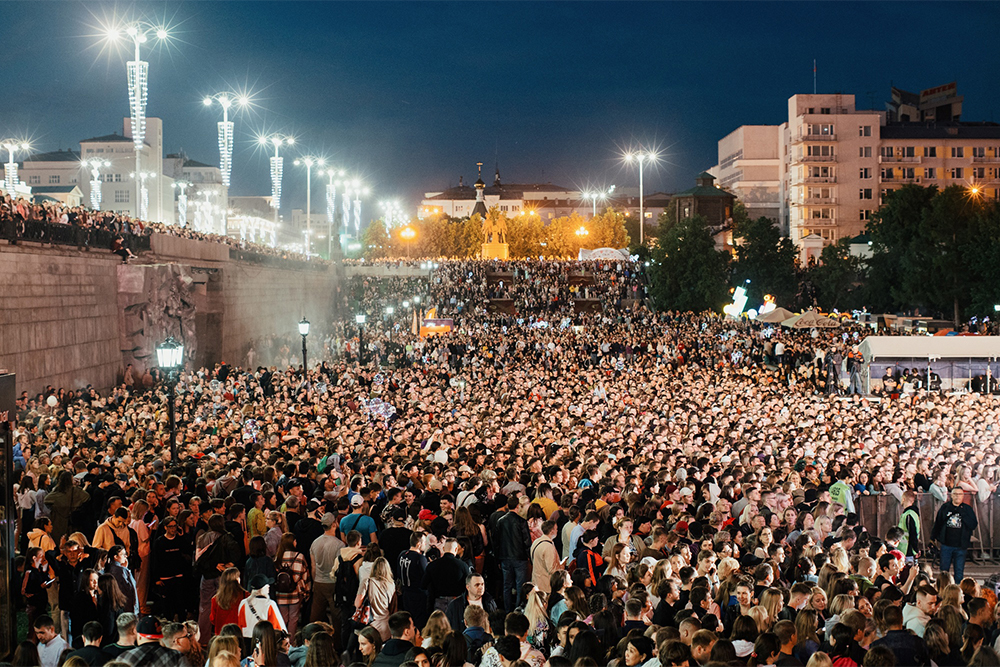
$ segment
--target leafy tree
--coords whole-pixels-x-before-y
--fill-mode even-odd
[[[808,280],[811,280],[817,291],[817,300],[821,308],[828,310],[836,309],[847,310],[862,305],[861,284],[863,280],[863,263],[860,257],[852,255],[850,251],[851,239],[843,238],[836,243],[826,246],[821,253],[820,264],[808,270]]]
[[[541,245],[546,242],[546,228],[539,215],[522,214],[508,219],[508,250],[511,258],[521,258],[538,257],[547,254],[548,247]]]
[[[904,259],[911,251],[911,242],[916,237],[923,214],[938,191],[936,187],[923,187],[915,185],[909,185],[890,193],[865,227],[872,240],[872,256],[868,261],[868,279],[866,283],[865,302],[877,312],[892,312],[906,302],[908,296],[902,286],[905,272],[904,263],[920,263],[916,256]]]
[[[361,238],[362,254],[367,259],[373,259],[386,257],[394,254],[394,250],[392,242],[386,232],[384,224],[381,220],[376,220],[371,222],[364,231]]]
[[[728,254],[716,249],[714,240],[709,231],[707,222],[703,216],[696,216],[680,221],[662,237],[657,240],[652,252],[652,259],[649,271],[652,298],[659,309],[689,311],[718,310],[726,300],[728,288]]]
[[[630,254],[637,254],[639,249],[639,222],[638,215],[630,213],[623,216],[624,226],[627,236],[631,244],[629,247]],[[656,241],[658,237],[664,233],[664,228],[646,221],[643,227],[643,240],[646,245],[651,247]],[[619,248],[624,246],[614,246]],[[663,217],[662,213],[659,219]]]
[[[774,295],[778,304],[788,304],[796,294],[797,288],[796,277],[797,251],[791,240],[782,236],[778,229],[769,218],[763,217],[751,220],[745,217],[738,221],[734,218],[734,248],[735,260],[733,268],[733,277],[736,284],[745,286],[750,304],[762,303],[765,293]]]

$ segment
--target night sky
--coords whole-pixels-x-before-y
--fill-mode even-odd
[[[957,80],[965,120],[1000,121],[996,32],[1000,19],[999,3],[696,3],[196,2],[122,3],[0,2],[0,20],[6,40],[0,113],[0,137],[28,136],[38,150],[79,149],[79,139],[119,131],[128,112],[125,67],[129,48],[112,51],[100,39],[100,25],[118,13],[170,24],[174,37],[165,48],[148,42],[142,56],[151,63],[148,115],[164,118],[165,152],[183,150],[193,159],[217,165],[216,124],[222,113],[202,107],[204,95],[247,86],[255,92],[256,109],[237,120],[232,194],[270,194],[267,156],[257,148],[253,135],[265,130],[294,134],[302,151],[323,156],[361,178],[374,190],[370,202],[389,197],[415,207],[423,193],[474,179],[477,160],[491,177],[496,161],[506,182],[551,182],[582,189],[595,185],[637,186],[637,175],[620,164],[622,150],[641,144],[658,146],[663,160],[646,178],[646,192],[690,188],[696,173],[716,163],[717,141],[741,124],[777,124],[787,118],[787,97],[813,91],[813,59],[818,60],[818,92],[853,93],[860,108],[882,107],[892,85],[915,91]],[[288,160],[285,171],[283,208],[304,206],[305,174]]]

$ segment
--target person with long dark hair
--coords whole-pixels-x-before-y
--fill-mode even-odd
[[[70,633],[73,638],[72,646],[78,648],[82,646],[82,628],[88,621],[100,621],[99,600],[100,595],[98,585],[99,576],[95,570],[87,568],[81,573],[79,586],[72,599],[72,604],[69,611]]]
[[[311,637],[307,651],[304,664],[304,667],[335,667],[340,664],[340,660],[335,649],[333,637],[330,633],[324,632],[318,632]]]
[[[134,611],[128,604],[127,598],[120,588],[114,576],[110,574],[101,574],[98,578],[98,619],[101,624],[103,632],[101,646],[114,644],[118,639],[117,619],[120,614]]]

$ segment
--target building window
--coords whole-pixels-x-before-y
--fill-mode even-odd
[[[820,113],[823,114],[830,114],[831,112],[831,108],[825,107],[824,107],[820,109]]]
[[[104,149],[102,148],[98,148],[97,150],[96,148],[94,152],[99,153],[104,153]]]
[[[894,169],[890,167],[886,168],[885,167],[881,169],[881,178],[884,180],[890,180],[894,179]]]
[[[984,167],[975,167],[971,169],[972,173],[972,177],[976,179],[984,179],[986,171]]]
[[[811,145],[807,147],[807,156],[826,156],[833,157],[833,146],[827,145]]]
[[[900,148],[901,154],[904,157],[915,157],[915,146],[905,146]]]
[[[884,158],[894,158],[894,147],[890,146],[883,146],[880,151],[880,155]]]
[[[115,174],[114,177],[114,182],[121,182],[122,180],[122,174]]]
[[[929,179],[936,179],[936,168],[929,167],[924,169],[924,178]]]
[[[811,107],[807,109],[807,113],[809,114],[813,114],[814,112],[814,108]]]
[[[964,158],[964,147],[959,146],[957,147],[951,147],[951,158]]]
[[[48,181],[49,185],[58,185],[60,182],[60,176],[58,175],[49,175]]]
[[[985,151],[986,151],[985,147],[972,147],[972,158],[985,158]]]
[[[114,203],[130,203],[130,190],[115,190],[114,195]]]
[[[915,172],[914,168],[910,167],[908,168],[903,168],[899,171],[901,171],[901,178],[906,179],[915,179]]]
[[[873,199],[873,192],[871,188],[860,188],[859,191],[859,199],[865,200],[869,200]]]
[[[871,179],[871,168],[860,168],[859,173],[859,179]]]
[[[28,181],[29,185],[39,185],[41,181],[41,179],[39,175],[30,175]]]
[[[859,136],[864,137],[868,137],[872,136],[871,132],[873,127],[869,125],[867,126],[859,126]]]
[[[936,157],[936,146],[924,146],[924,157]]]
[[[859,219],[862,221],[867,221],[871,219],[872,211],[868,209],[860,209],[859,212]]]
[[[953,179],[964,179],[964,171],[962,167],[950,168],[950,177]]]
[[[864,158],[872,158],[872,146],[864,146],[859,148],[859,157]]]

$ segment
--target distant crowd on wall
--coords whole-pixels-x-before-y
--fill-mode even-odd
[[[306,261],[307,257],[303,254],[285,250],[224,235],[196,231],[189,227],[144,221],[123,213],[91,209],[84,206],[71,206],[55,201],[34,203],[22,197],[15,198],[6,193],[0,196],[0,239],[14,241],[23,236],[27,226],[33,223],[67,225],[86,230],[99,230],[108,232],[114,236],[111,251],[122,256],[124,262],[134,258],[132,238],[154,234],[166,234],[195,240],[227,244],[229,247],[269,256]],[[323,261],[314,255],[309,261]]]

